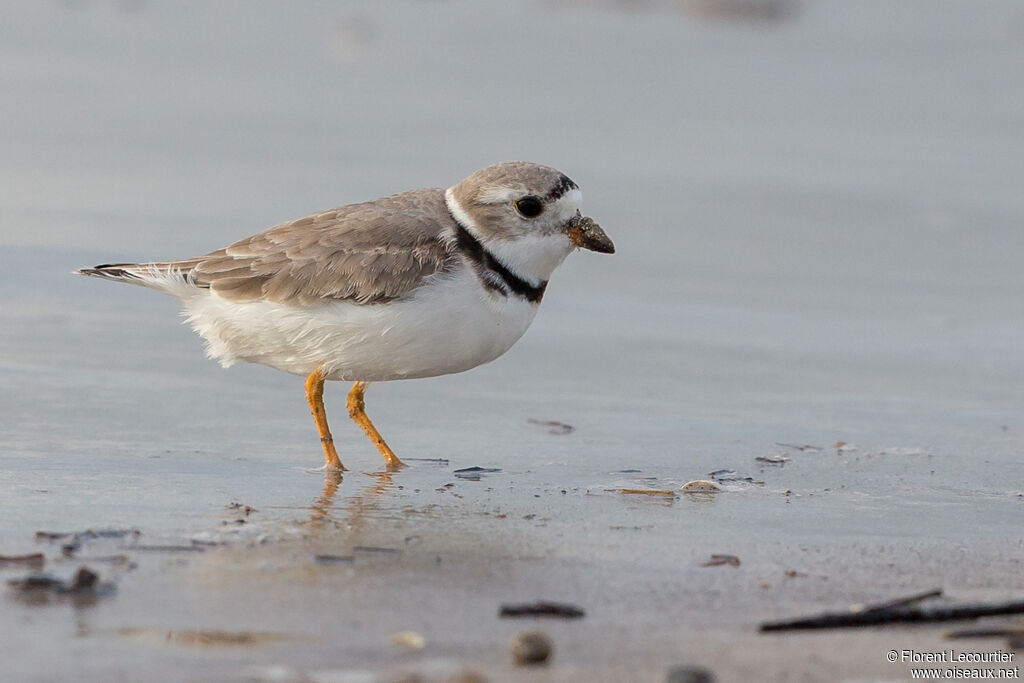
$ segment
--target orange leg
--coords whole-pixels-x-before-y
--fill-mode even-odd
[[[320,436],[325,455],[326,465],[328,469],[344,470],[335,448],[328,424],[323,399],[325,377],[321,369],[319,368],[307,377],[305,385],[307,398]]]
[[[369,383],[357,381],[352,387],[347,398],[347,405],[350,417],[361,427],[385,459],[389,469],[396,469],[404,465],[382,438],[365,411],[364,394]]]

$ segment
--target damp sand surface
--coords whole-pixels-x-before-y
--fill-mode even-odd
[[[1024,322],[1020,180],[1024,14],[1013,2],[883,3],[719,3],[535,4],[411,3],[346,11],[326,2],[288,11],[219,3],[183,12],[154,3],[43,3],[9,11],[18,30],[3,41],[7,151],[0,163],[0,557],[44,556],[43,570],[70,586],[85,565],[105,589],[25,595],[5,586],[0,614],[0,680],[372,681],[410,671],[440,681],[466,666],[496,681],[659,681],[675,665],[705,666],[721,681],[906,679],[908,666],[885,661],[888,650],[942,651],[948,626],[910,626],[760,636],[758,623],[938,589],[957,601],[1006,600],[1024,596],[1020,526],[1024,472]],[[344,411],[344,386],[329,384],[326,404],[348,473],[327,477],[299,379],[252,365],[222,370],[205,358],[172,301],[141,289],[72,277],[72,269],[101,262],[191,256],[303,213],[416,186],[447,184],[488,163],[515,157],[558,165],[584,188],[586,209],[616,241],[616,255],[574,254],[555,275],[532,330],[504,358],[463,375],[371,386],[367,410],[408,467],[392,474]],[[555,645],[547,666],[516,667],[508,650],[513,635],[536,628]],[[585,611],[577,618],[501,618],[502,605],[560,602]],[[0,561],[4,581],[39,570],[36,560]],[[964,651],[1006,650],[1004,639],[956,643]]]

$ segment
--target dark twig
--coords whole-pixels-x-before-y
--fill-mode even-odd
[[[1004,637],[1011,637],[1024,635],[1024,625],[1012,625],[1001,627],[974,627],[951,631],[943,635],[945,639],[981,638]]]
[[[498,615],[503,618],[512,617],[542,617],[581,618],[586,614],[583,609],[571,604],[539,601],[534,603],[520,604],[503,604]]]
[[[25,555],[11,556],[4,556],[0,555],[0,567],[11,565],[26,565],[34,567],[42,567],[45,563],[45,557],[43,553],[34,553]]]
[[[855,611],[824,613],[796,619],[762,623],[758,629],[762,632],[792,630],[859,627],[897,623],[927,623],[971,619],[982,617],[1024,613],[1024,600],[989,603],[968,603],[956,605],[923,605],[915,604],[926,598],[936,596],[936,590]]]
[[[885,602],[868,605],[859,611],[874,611],[902,607],[911,605],[933,597],[941,597],[944,592],[940,589],[934,589],[923,592]]]

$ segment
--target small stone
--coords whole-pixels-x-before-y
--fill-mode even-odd
[[[385,683],[427,683],[427,679],[415,672],[403,671],[382,679]]]
[[[553,646],[551,639],[544,633],[540,631],[524,631],[516,635],[512,641],[510,646],[513,662],[518,665],[534,665],[546,663],[552,654]]]
[[[418,651],[424,649],[426,642],[425,638],[418,633],[411,631],[403,631],[394,634],[392,637],[392,643],[397,646],[413,651]]]
[[[305,683],[308,679],[300,672],[294,669],[288,667],[277,665],[260,667],[253,667],[247,670],[245,679],[251,683]]]
[[[100,577],[86,567],[82,566],[79,569],[70,585],[67,585],[66,592],[80,592],[93,590],[96,586]]]
[[[712,672],[702,667],[686,665],[672,667],[668,672],[665,679],[666,683],[714,683],[715,678]]]
[[[488,679],[482,674],[476,671],[469,669],[462,669],[453,674],[453,675],[446,679],[445,683],[488,683]]]
[[[684,484],[680,490],[686,493],[716,493],[722,491],[722,487],[713,481],[705,480],[694,480]]]

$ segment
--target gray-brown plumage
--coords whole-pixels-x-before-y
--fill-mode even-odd
[[[106,264],[78,271],[89,275],[142,283],[155,272],[180,274],[190,285],[213,290],[225,300],[238,303],[261,300],[306,307],[332,300],[347,300],[362,304],[382,303],[409,295],[431,275],[457,267],[459,242],[452,237],[458,227],[446,203],[444,189],[432,188],[405,192],[371,201],[326,210],[278,225],[200,257],[170,261],[133,264]],[[553,202],[577,185],[555,169],[524,162],[509,162],[480,169],[450,190],[484,237],[513,238],[531,234],[565,231],[566,225],[541,221],[508,221],[509,203],[488,194],[498,187],[510,195],[535,193],[546,202]]]
[[[361,303],[378,303],[402,297],[418,287],[425,278],[454,264],[453,247],[445,236],[455,224],[446,208],[443,189],[422,189],[324,211],[278,225],[203,256],[166,262],[98,266],[86,274],[130,277],[132,269],[154,269],[179,272],[192,284],[212,289],[225,299],[237,302],[264,300],[303,306],[321,303],[326,299],[352,300]]]

